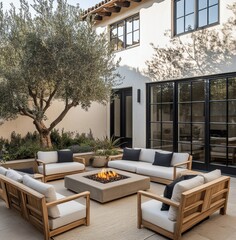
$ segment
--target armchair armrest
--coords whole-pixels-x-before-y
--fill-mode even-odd
[[[39,159],[36,159],[36,161],[38,165],[41,164],[45,165],[48,164],[43,161]]]
[[[73,156],[73,160],[74,162],[78,162],[84,164],[85,165],[86,164],[85,160],[86,159],[78,156]]]
[[[36,159],[36,160],[38,167],[41,163],[43,167],[43,173],[42,171],[43,177],[42,181],[45,182],[46,168],[46,164],[48,164],[43,161],[39,159]]]
[[[121,160],[123,156],[123,154],[119,154],[117,155],[109,156],[108,159],[108,161],[117,160]]]
[[[138,198],[140,198],[141,201],[141,198],[141,196],[144,196],[152,199],[157,200],[164,203],[178,208],[180,204],[169,199],[155,194],[143,191],[138,191]],[[140,201],[140,203],[142,202]]]
[[[187,165],[187,169],[190,170],[191,170],[192,162],[193,161],[190,160],[180,163],[174,165],[173,168],[174,166],[173,179],[176,179],[177,175],[177,169],[178,167],[183,165]]]
[[[47,208],[57,205],[70,201],[74,200],[78,198],[85,197],[89,199],[90,199],[90,192],[88,191],[83,192],[78,194],[75,194],[71,196],[65,197],[52,202],[46,203]]]
[[[142,200],[141,198],[142,196],[157,200],[158,201],[165,203],[171,206],[173,206],[179,209],[180,204],[169,199],[155,194],[143,191],[138,191],[137,196],[137,211],[138,215],[137,220],[137,226],[140,230],[142,223],[142,211],[141,206]]]

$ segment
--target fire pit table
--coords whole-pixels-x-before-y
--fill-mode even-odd
[[[101,173],[101,170],[90,171],[72,175],[65,176],[65,187],[77,193],[85,191],[90,191],[90,195],[91,199],[95,200],[101,203],[109,202],[109,201],[133,194],[140,190],[146,190],[150,188],[150,178],[148,177],[135,174],[119,170],[108,168],[110,169],[103,170],[103,173]],[[102,174],[106,172],[111,175],[109,176],[102,177],[102,180],[97,179],[97,174]],[[117,177],[113,177],[114,172],[119,175]]]

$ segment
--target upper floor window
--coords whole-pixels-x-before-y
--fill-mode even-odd
[[[174,31],[175,35],[190,31],[216,23],[219,21],[219,0],[174,0],[174,15],[175,27]]]
[[[130,17],[118,22],[111,25],[110,28],[110,40],[113,46],[114,46],[114,50],[121,50],[137,44],[139,43],[140,36],[139,32],[139,15],[135,15],[135,16]]]

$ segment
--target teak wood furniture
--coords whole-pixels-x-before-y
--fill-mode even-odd
[[[44,195],[28,187],[5,176],[1,175],[0,174],[0,178],[5,197],[7,202],[7,207],[15,210],[20,213],[21,216],[32,224],[37,228],[44,233],[44,239],[48,240],[52,237],[66,231],[81,225],[89,225],[90,221],[90,194],[88,191],[59,199],[55,201],[47,203]],[[68,202],[82,197],[86,197],[86,217],[77,220],[69,223],[60,227],[53,229],[50,228],[50,219],[48,215],[48,208],[54,206]]]
[[[226,212],[229,191],[230,177],[222,176],[222,177],[189,190],[182,193],[180,202],[178,203],[166,198],[150,193],[142,191],[138,192],[137,200],[138,212],[138,220],[137,224],[138,228],[144,227],[148,228],[165,236],[171,239],[175,240],[179,240],[184,232],[203,220],[218,210],[220,210],[220,214],[224,215]],[[142,197],[147,197],[167,204],[173,206],[177,208],[177,219],[175,223],[174,231],[172,232],[150,222],[144,220],[142,216]],[[149,211],[157,211],[157,209],[152,209]]]
[[[187,153],[179,153],[175,152],[173,155],[170,168],[168,167],[153,165],[151,164],[154,162],[155,152],[166,153],[170,153],[170,152],[157,149],[149,149],[141,148],[140,156],[138,161],[122,160],[123,153],[119,155],[110,157],[108,163],[108,167],[127,171],[131,172],[150,177],[150,180],[153,182],[168,184],[178,177],[182,171],[186,171],[186,169],[191,170],[192,166],[192,156]]]

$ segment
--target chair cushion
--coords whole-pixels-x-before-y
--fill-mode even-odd
[[[6,175],[7,169],[3,167],[0,166],[0,174],[2,175]]]
[[[153,164],[154,165],[169,167],[170,167],[171,161],[173,154],[174,153],[165,153],[157,152],[156,151],[155,156]]]
[[[175,166],[173,165],[180,163],[187,161],[188,161],[189,155],[189,153],[182,153],[174,152],[173,157],[172,155],[171,166]],[[188,166],[186,165],[184,165],[182,166],[179,167],[185,168]]]
[[[55,229],[68,224],[75,221],[86,217],[86,207],[83,205],[75,201],[71,201],[57,205],[60,213],[60,217],[59,218],[49,219],[49,225],[50,229]],[[60,194],[57,193],[56,195],[57,199],[61,199],[65,197],[64,196]]]
[[[46,163],[56,163],[58,160],[58,156],[57,151],[38,151],[37,155],[39,160],[41,160],[45,162]]]
[[[126,160],[128,161],[120,160],[112,160],[114,161],[109,161],[108,163],[108,167],[114,168],[127,171],[132,172],[136,172],[138,167],[143,168],[141,167],[146,167],[151,166],[151,164],[146,162],[138,161],[130,161]]]
[[[122,160],[138,161],[139,159],[140,154],[141,150],[142,149],[134,149],[128,148],[124,148],[123,151],[123,155]]]
[[[153,149],[151,149],[141,148],[141,151],[139,159],[141,161],[152,163],[154,162],[155,153],[157,152],[161,152],[161,150]]]
[[[54,186],[38,181],[27,175],[24,175],[23,178],[23,184],[30,188],[31,188],[40,193],[44,195],[46,199],[46,202],[51,202],[57,200],[56,196],[56,192]],[[48,215],[53,218],[56,218],[60,216],[60,214],[59,210],[57,206],[53,206],[53,207],[48,208]]]
[[[23,180],[23,176],[16,171],[12,169],[9,169],[8,171],[7,169],[6,176],[13,180],[17,181],[18,182],[22,182]]]
[[[199,175],[191,179],[182,181],[177,183],[174,187],[173,192],[171,199],[171,200],[179,203],[180,202],[182,193],[186,191],[194,188],[203,184],[204,184],[204,179],[203,177]],[[173,221],[176,221],[178,211],[176,207],[170,206],[170,208],[168,212],[168,218]]]
[[[137,168],[136,173],[148,176],[156,177],[160,178],[164,178],[170,180],[174,180],[174,175],[173,177],[174,169],[173,167],[169,167],[157,166],[147,163],[146,165],[137,165]],[[185,169],[181,168],[177,168],[177,176],[175,177],[178,177],[182,171],[185,171]]]
[[[152,200],[142,203],[141,207],[142,211],[142,219],[153,224],[170,232],[174,232],[174,230],[176,223],[175,221],[172,221],[168,219],[168,211],[162,211],[160,210],[162,205],[162,203],[158,201],[154,200]]]
[[[190,179],[198,175],[185,175],[183,176],[182,176],[178,178],[177,178],[171,183],[167,185],[166,185],[163,195],[166,199],[167,198],[171,199],[173,192],[173,191],[175,184],[176,184],[181,181]],[[161,211],[168,211],[170,207],[170,205],[163,203],[162,204]]]
[[[207,183],[216,179],[220,177],[221,177],[221,170],[217,169],[215,170],[214,170],[208,173],[202,174],[201,174],[204,178],[204,182]]]
[[[58,163],[67,162],[73,162],[73,152],[70,150],[60,150],[62,151],[57,151],[58,155]]]
[[[75,162],[65,162],[63,163],[55,163],[47,164],[45,167],[45,169],[46,175],[50,175],[54,174],[70,172],[75,171],[83,171],[85,169],[85,165],[81,163]],[[38,167],[38,171],[39,173],[43,174],[43,166],[41,165],[39,166]]]

